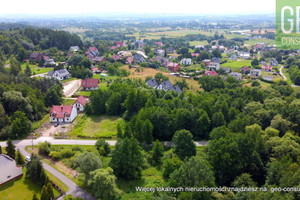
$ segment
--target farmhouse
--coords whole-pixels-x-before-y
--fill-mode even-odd
[[[51,110],[50,113],[50,122],[64,122],[69,123],[73,121],[76,118],[77,114],[77,108],[73,105],[53,105]]]
[[[29,57],[30,60],[35,61],[41,61],[43,56],[41,53],[31,53]]]
[[[84,79],[86,80],[82,80],[81,83],[82,90],[90,91],[91,90],[98,90],[99,88],[99,80],[97,79]]]
[[[84,108],[86,104],[88,101],[89,100],[84,97],[80,95],[74,103],[73,105],[73,107],[74,105],[77,110],[77,112],[83,112],[84,110]]]
[[[2,185],[12,180],[22,176],[23,174],[22,168],[21,166],[17,166],[15,160],[4,154],[0,154],[0,185]]]
[[[80,48],[77,46],[71,46],[69,51],[72,52],[78,52]]]
[[[140,63],[145,62],[145,58],[141,55],[139,54],[135,54],[133,57],[134,62],[136,63]]]
[[[250,52],[240,52],[239,55],[240,58],[249,59],[250,57]]]
[[[59,69],[61,70],[53,71],[49,71],[47,74],[47,78],[55,78],[59,80],[64,80],[69,78],[70,77],[70,73],[65,69]]]

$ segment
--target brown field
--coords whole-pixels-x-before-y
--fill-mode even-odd
[[[261,29],[261,30],[261,34],[265,34],[265,30],[268,32],[274,32],[277,30],[273,29]],[[259,34],[259,31],[260,29],[254,29],[252,33],[255,34]]]
[[[130,74],[129,78],[138,79],[136,78],[140,79],[145,80],[147,76],[152,76],[153,78],[156,74],[157,73],[161,72],[163,75],[168,76],[171,83],[174,84],[178,81],[182,80],[184,78],[169,75],[169,73],[154,69],[150,68],[142,68],[141,67],[140,72],[137,72],[135,68],[129,69],[127,65],[126,64],[123,68],[130,71],[131,75]],[[200,87],[197,81],[190,79],[186,79],[186,81],[190,89],[189,90],[195,91],[200,89]]]

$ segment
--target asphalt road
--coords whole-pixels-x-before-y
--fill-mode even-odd
[[[58,139],[54,139],[50,137],[40,137],[40,138],[32,140],[28,139],[24,140],[17,140],[13,141],[13,142],[17,149],[19,149],[21,153],[25,156],[30,156],[30,154],[25,150],[25,146],[36,145],[40,142],[48,141],[49,142],[54,145],[95,145],[95,144],[97,140],[76,140]],[[58,171],[46,163],[42,161],[44,169],[48,171],[64,183],[69,189],[67,193],[67,194],[71,194],[75,197],[79,197],[84,199],[85,200],[96,200],[96,198],[91,195],[84,190],[68,178]],[[209,143],[206,141],[198,141],[194,143],[197,145],[195,146],[205,146]],[[114,146],[116,143],[116,141],[106,141],[110,144],[108,145]],[[171,146],[173,144],[170,142],[163,142],[163,144],[167,146]],[[0,146],[2,147],[6,147],[6,142],[0,142]],[[64,198],[62,197],[58,199],[62,200]]]

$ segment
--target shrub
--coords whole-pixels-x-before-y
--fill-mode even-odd
[[[50,150],[51,144],[46,141],[47,142],[41,143],[39,143],[38,146],[38,152],[39,154],[48,156],[50,152]]]
[[[70,149],[63,149],[60,153],[61,158],[69,158],[73,156],[74,154],[74,152]]]
[[[55,151],[51,151],[49,154],[50,157],[55,160],[60,160],[61,158],[61,156],[59,152]]]

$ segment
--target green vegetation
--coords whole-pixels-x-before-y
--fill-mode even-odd
[[[88,116],[84,115],[78,122],[75,126],[73,130],[69,133],[69,136],[73,138],[75,137],[88,138],[114,138],[116,137],[117,129],[117,124],[120,123],[124,123],[124,121],[122,118],[109,116]]]
[[[23,173],[24,175],[20,178],[9,182],[1,186],[0,187],[0,199],[20,199],[20,197],[25,200],[31,200],[34,193],[38,194],[39,197],[41,195],[42,187],[34,181],[28,180],[25,177],[26,172],[26,168],[23,168]],[[58,196],[59,192],[58,191],[54,189],[54,196]]]
[[[251,66],[251,60],[241,60],[237,61],[227,60],[227,62],[220,65],[223,67],[228,67],[233,71],[237,71],[244,66]]]

